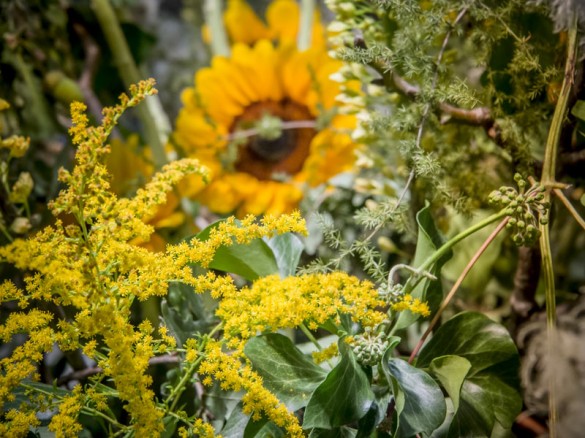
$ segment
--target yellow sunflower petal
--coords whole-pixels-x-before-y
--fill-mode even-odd
[[[113,192],[120,196],[126,196],[130,192],[136,189],[139,178],[147,179],[152,175],[154,168],[145,156],[145,154],[139,151],[139,136],[134,134],[128,137],[125,142],[118,139],[112,139],[110,146],[111,152],[107,157],[106,164],[112,179],[110,186]]]
[[[338,174],[352,169],[352,166],[355,161],[355,153],[356,145],[348,134],[344,133],[336,132],[331,129],[325,129],[317,134],[313,139],[311,145],[311,152],[305,163],[302,171],[296,178],[306,180],[311,186],[316,186],[323,183],[332,177]]]
[[[274,0],[268,7],[266,11],[266,18],[273,38],[277,38],[283,41],[294,42],[297,36],[300,18],[300,13],[298,4],[293,0]]]
[[[276,215],[292,212],[298,205],[302,198],[302,194],[301,190],[292,184],[280,183],[274,183],[276,184],[273,202],[266,208],[265,213]]]
[[[184,223],[186,217],[184,213],[180,212],[174,212],[165,217],[163,217],[159,220],[151,223],[156,229],[165,228],[172,228],[177,227]]]
[[[299,103],[306,104],[307,97],[311,88],[315,85],[313,80],[312,73],[317,68],[320,57],[320,50],[315,50],[311,49],[303,52],[294,52],[285,62],[282,69],[282,79],[287,95],[293,100]]]
[[[204,114],[199,110],[190,110],[184,107],[179,113],[176,123],[176,130],[174,135],[174,139],[183,150],[189,155],[202,160],[211,153],[224,148],[226,143],[227,128],[219,123],[214,126],[207,121]]]
[[[234,117],[240,114],[243,110],[242,106],[231,93],[233,90],[225,88],[225,82],[222,77],[212,68],[203,68],[197,72],[196,77],[197,88],[201,97],[202,103],[207,111],[214,120],[227,126],[230,125]]]
[[[280,44],[296,43],[296,39],[298,34],[300,19],[300,10],[298,4],[293,0],[274,0],[268,7],[266,13],[266,18],[272,37],[280,40]],[[324,31],[319,11],[315,10],[312,32],[312,39],[311,43],[312,47],[324,47],[326,42]]]
[[[252,196],[248,196],[246,200],[238,210],[238,216],[242,217],[250,214],[258,215],[264,213],[269,207],[274,199],[275,191],[274,183],[270,181],[268,182],[264,181],[261,184],[257,193]]]
[[[261,39],[270,37],[270,32],[264,23],[258,17],[250,6],[244,0],[229,0],[227,8],[224,14],[224,21],[228,35],[233,42],[238,42],[246,44],[252,44]]]

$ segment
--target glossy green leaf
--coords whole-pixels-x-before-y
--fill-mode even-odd
[[[279,234],[265,241],[271,249],[275,257],[279,272],[282,278],[294,275],[304,248],[303,244],[299,237],[292,233]]]
[[[231,273],[236,274],[248,280],[252,281],[258,278],[273,274],[279,273],[279,268],[274,254],[268,244],[261,239],[256,239],[246,244],[239,244],[235,243],[229,246],[222,246],[217,250],[209,268]],[[219,221],[212,224],[197,234],[196,238],[203,241],[208,239],[212,229],[216,228],[222,221]]]
[[[521,409],[522,401],[519,392],[518,372],[519,368],[519,356],[514,343],[506,329],[480,313],[464,312],[455,316],[441,327],[421,352],[417,363],[417,367],[429,367],[434,359],[447,355],[459,356],[467,360],[471,366],[461,387],[458,409],[453,418],[448,437],[490,437],[494,428],[510,428]]]
[[[327,371],[318,366],[298,349],[289,338],[280,334],[272,333],[250,339],[245,346],[244,352],[251,362],[254,370],[262,376],[264,385],[293,411],[306,406],[312,393],[327,377]]]
[[[448,355],[450,356],[443,356],[433,359],[430,365],[430,372],[438,379],[449,395],[453,403],[456,412],[459,406],[460,392],[465,378],[471,368],[471,363],[465,358],[458,356]]]
[[[572,109],[571,110],[571,114],[579,119],[583,121],[585,121],[585,101],[581,100],[577,100]]]
[[[429,206],[428,204],[416,214],[416,218],[418,226],[418,234],[416,250],[412,266],[418,267],[439,248],[443,245],[443,241],[435,225],[431,215]],[[431,280],[427,278],[423,278],[411,292],[412,296],[428,303],[432,313],[436,311],[443,297],[440,275],[442,266],[451,258],[452,253],[449,251],[432,265],[427,271],[436,276],[439,280]],[[401,312],[393,329],[395,331],[407,327],[416,321],[421,316],[408,311]]]
[[[309,438],[353,438],[357,436],[357,430],[347,427],[343,426],[338,428],[330,429],[313,429],[309,435]]]
[[[334,369],[329,372],[325,381],[318,386],[311,397],[305,410],[303,426],[304,429],[318,428],[325,429],[334,429],[358,421],[367,414],[375,400],[375,396],[371,388],[367,375],[358,363],[352,351],[346,346],[344,342],[340,342],[341,360]]]
[[[248,423],[243,436],[245,438],[280,438],[285,436],[284,431],[273,423],[268,421],[265,417],[257,421],[250,420]]]
[[[461,286],[464,290],[465,297],[472,297],[476,298],[482,296],[492,276],[493,266],[498,260],[501,254],[502,243],[509,237],[504,233],[499,233],[492,243],[487,247],[466,276]],[[443,266],[442,273],[444,278],[454,283],[478,250],[482,246],[494,229],[495,225],[484,228],[467,237],[453,248],[453,257]],[[492,212],[485,210],[476,210],[472,219],[464,214],[450,215],[449,233],[447,237],[452,237],[470,227],[475,223],[488,217]]]
[[[388,380],[392,382],[396,410],[398,417],[398,424],[395,436],[399,438],[408,438],[420,433],[429,434],[441,425],[446,415],[446,406],[443,394],[439,386],[429,374],[412,366],[402,359],[390,357],[388,353],[382,363],[383,370]]]

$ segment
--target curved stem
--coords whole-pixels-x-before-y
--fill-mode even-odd
[[[299,51],[303,51],[309,49],[311,45],[312,37],[313,24],[313,20],[315,8],[315,0],[301,0],[301,10],[298,36],[297,39],[297,46]]]
[[[211,48],[213,56],[224,56],[226,57],[230,55],[230,48],[225,30],[222,13],[222,0],[206,0],[204,6],[204,12],[205,20],[211,34]]]
[[[507,213],[503,210],[490,216],[458,234],[445,243],[435,252],[430,256],[418,267],[416,267],[418,271],[423,271],[427,270],[438,260],[442,257],[456,244],[467,237],[494,222],[505,217]],[[410,285],[412,277],[410,278],[405,285],[405,290],[410,290],[408,287],[414,288],[423,277],[418,278],[415,284]]]
[[[551,188],[555,182],[556,161],[559,143],[564,120],[567,112],[570,93],[574,81],[575,67],[577,56],[578,39],[577,34],[577,21],[576,15],[569,30],[568,49],[564,78],[548,135],[543,163],[541,182],[546,188],[544,202],[550,202],[551,194]],[[555,281],[549,230],[549,223],[540,226],[541,235],[540,240],[542,267],[545,289],[545,295],[548,343],[549,347],[549,355],[553,355],[552,348],[555,341],[556,313]],[[555,373],[551,373],[548,380],[549,402],[549,437],[554,438],[558,436],[556,428],[557,424],[556,389],[556,382]]]
[[[120,76],[126,87],[139,82],[142,77],[134,60],[118,20],[109,0],[92,0],[91,4],[112,54]],[[145,105],[138,106],[137,111],[142,123],[146,139],[152,151],[154,163],[158,169],[167,163],[167,158],[164,148],[170,129],[170,124],[157,97],[153,95],[151,99],[146,100]]]
[[[509,219],[508,217],[505,217],[496,228],[484,242],[469,262],[447,295],[428,327],[412,352],[409,358],[408,362],[411,363],[417,355],[422,346],[438,322],[442,314],[455,295],[461,284],[483,253],[494,240],[499,233],[503,230]]]

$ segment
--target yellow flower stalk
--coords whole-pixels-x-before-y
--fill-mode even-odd
[[[66,186],[51,204],[53,215],[69,219],[47,227],[28,239],[19,239],[0,249],[0,262],[7,262],[30,274],[25,279],[25,290],[19,290],[11,281],[0,284],[0,297],[4,301],[17,300],[24,312],[14,312],[0,327],[0,336],[5,343],[16,333],[28,332],[28,340],[14,350],[11,356],[0,361],[0,405],[13,398],[12,390],[26,378],[36,378],[36,365],[55,342],[64,351],[83,349],[112,381],[130,417],[130,424],[123,426],[103,413],[116,427],[128,427],[137,436],[159,436],[163,429],[164,410],[158,403],[150,386],[152,381],[147,372],[149,361],[163,345],[172,347],[174,343],[163,329],[160,341],[151,336],[152,327],[145,323],[136,328],[130,322],[132,301],[166,295],[169,281],[183,281],[199,291],[210,290],[217,297],[236,289],[231,277],[216,277],[212,274],[194,277],[189,264],[208,265],[219,246],[249,242],[253,239],[291,231],[304,232],[304,222],[298,214],[278,217],[267,216],[259,223],[251,216],[238,225],[232,220],[213,231],[208,241],[169,247],[166,252],[154,253],[136,245],[136,239],[148,240],[154,228],[146,223],[155,215],[158,207],[166,202],[166,195],[179,180],[189,173],[196,173],[205,179],[207,171],[197,160],[186,159],[168,164],[131,198],[119,198],[110,189],[110,178],[105,162],[109,149],[107,138],[123,111],[155,92],[152,81],[145,81],[132,88],[130,97],[122,94],[120,105],[104,109],[104,119],[99,127],[90,127],[83,103],[72,103],[73,126],[69,132],[78,148],[73,171],[60,170],[60,179]],[[66,315],[56,316],[28,307],[34,299],[68,307]],[[55,429],[66,423],[72,435],[75,427],[67,418],[73,418],[73,398],[65,398],[62,415],[55,418]],[[88,399],[102,413],[108,406]],[[55,321],[57,329],[48,327]],[[14,415],[14,422],[22,417]]]
[[[329,57],[323,38],[323,30],[317,23],[313,31],[314,45],[308,50],[299,52],[295,46],[299,13],[298,4],[291,0],[277,0],[267,8],[265,24],[243,0],[229,1],[225,16],[226,28],[233,42],[230,57],[214,56],[210,67],[199,70],[195,76],[195,85],[182,93],[183,108],[177,118],[174,140],[180,151],[201,161],[211,172],[211,182],[207,187],[196,181],[189,181],[180,186],[184,194],[195,198],[215,212],[224,214],[236,211],[237,215],[290,212],[297,207],[306,188],[321,185],[335,175],[352,169],[356,145],[349,136],[356,124],[355,117],[338,114],[335,102],[342,86],[329,77],[341,68],[342,63]],[[269,136],[257,127],[267,120],[272,120],[275,125]]]

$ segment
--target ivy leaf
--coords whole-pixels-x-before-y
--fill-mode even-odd
[[[459,356],[450,355],[446,356],[443,356],[433,359],[430,365],[430,373],[436,377],[447,392],[453,403],[455,411],[458,411],[461,388],[468,373],[471,368],[471,363],[466,359]]]
[[[367,414],[375,400],[375,396],[370,386],[367,375],[358,363],[352,351],[341,340],[339,344],[341,359],[335,368],[329,372],[325,381],[320,384],[313,393],[305,410],[303,428],[308,429],[313,428],[332,429],[352,423],[359,420]]]
[[[357,436],[357,430],[353,429],[343,426],[343,427],[327,430],[329,429],[313,429],[309,435],[309,438],[353,438]]]
[[[191,286],[177,282],[173,282],[169,284],[169,291],[166,298],[161,301],[161,313],[165,324],[177,340],[178,345],[183,345],[187,339],[193,337],[195,333],[207,333],[214,324],[214,310],[216,303],[210,297],[203,294],[196,294]]]
[[[294,411],[306,405],[312,393],[327,378],[327,371],[315,364],[297,348],[289,338],[280,334],[272,333],[253,338],[248,341],[244,350],[246,356],[252,363],[253,369],[262,376],[265,387],[275,394],[290,410]]]
[[[398,424],[395,436],[399,438],[408,438],[420,433],[429,434],[441,425],[446,415],[446,406],[443,394],[438,384],[425,372],[412,366],[402,359],[390,357],[387,353],[382,363],[382,368],[389,382],[392,382],[392,386],[398,420]]]
[[[470,312],[465,312],[455,316],[442,326],[423,349],[417,362],[417,367],[429,367],[434,359],[447,355],[458,356],[467,360],[471,364],[461,388],[458,409],[454,416],[448,433],[448,437],[490,437],[494,428],[510,429],[523,404],[519,392],[518,372],[519,366],[519,356],[513,341],[505,328],[482,314]]]
[[[304,245],[299,237],[292,233],[279,234],[265,241],[271,249],[275,257],[279,272],[282,278],[285,278],[294,274],[299,262],[301,254],[304,249]]]
[[[577,100],[575,104],[571,110],[571,114],[577,118],[583,121],[585,121],[585,101],[581,100]]]
[[[418,236],[415,254],[412,266],[417,267],[421,265],[429,257],[437,251],[442,245],[443,241],[435,225],[430,212],[430,204],[428,204],[416,214],[416,218],[418,226]],[[427,278],[423,278],[415,288],[411,292],[412,296],[428,303],[432,313],[437,310],[443,297],[442,287],[440,280],[431,280]],[[394,326],[393,331],[408,327],[417,320],[420,316],[407,310],[400,313]],[[449,251],[432,265],[427,271],[439,278],[442,266],[451,258],[453,252]]]
[[[261,239],[256,239],[246,244],[239,244],[235,243],[229,246],[223,246],[218,248],[212,261],[209,266],[210,269],[214,269],[239,275],[245,279],[252,281],[258,278],[273,274],[279,273],[279,268],[274,254],[268,244]],[[210,225],[195,236],[198,240],[205,241],[209,238],[210,233],[212,229],[217,228],[222,221],[218,221]]]

